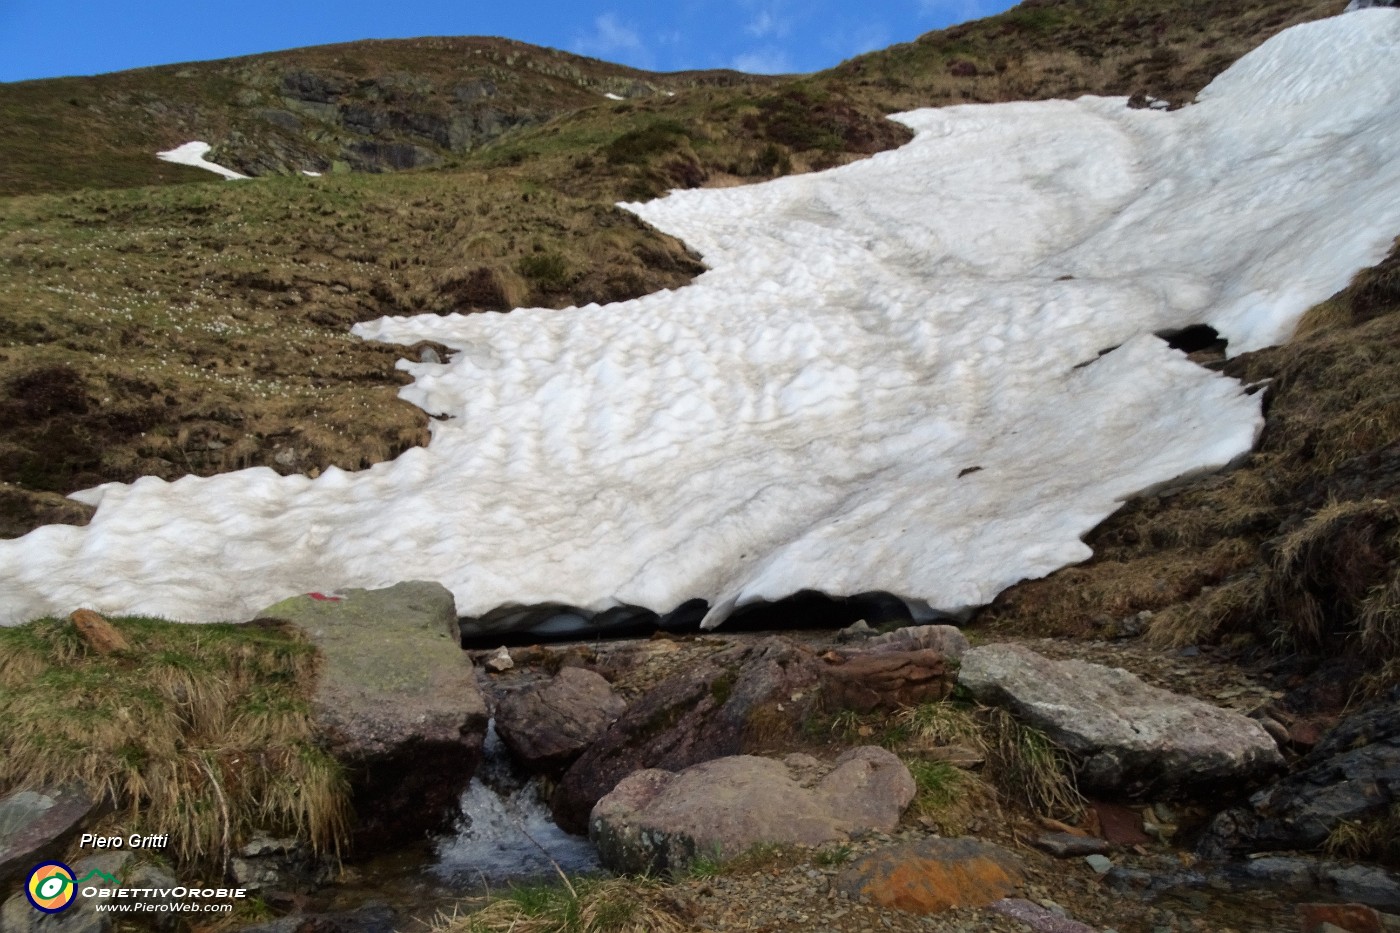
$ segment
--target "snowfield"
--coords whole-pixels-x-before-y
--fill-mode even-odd
[[[163,161],[195,167],[216,173],[228,180],[248,180],[247,176],[207,160],[205,157],[212,148],[210,144],[198,141],[193,141],[179,146],[174,149],[157,153],[157,158]]]
[[[1290,29],[1249,55],[1179,112],[1128,109],[1123,98],[954,107],[900,115],[918,136],[907,146],[837,170],[738,189],[687,191],[628,208],[701,251],[711,269],[687,287],[605,307],[379,320],[356,328],[366,340],[442,342],[460,351],[447,364],[401,363],[417,379],[402,395],[436,415],[432,444],[358,474],[331,470],[314,480],[257,469],[205,479],[108,484],[75,497],[101,506],[89,527],[48,526],[0,546],[0,620],[8,624],[81,607],[192,620],[241,619],[292,593],[425,579],[446,583],[464,616],[511,604],[559,603],[595,611],[626,604],[666,611],[695,596],[710,601],[712,625],[739,605],[811,588],[836,595],[884,589],[920,608],[955,612],[987,602],[1004,587],[1089,557],[1080,537],[1131,495],[1197,471],[1217,469],[1249,450],[1262,423],[1257,396],[1171,350],[1152,332],[1208,322],[1229,338],[1232,354],[1287,340],[1300,314],[1385,255],[1400,223],[1400,10],[1376,8]]]

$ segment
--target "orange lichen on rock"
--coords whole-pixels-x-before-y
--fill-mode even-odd
[[[849,866],[838,879],[838,886],[850,896],[880,906],[920,914],[931,914],[957,907],[986,905],[1016,893],[1023,880],[1021,869],[1012,854],[995,845],[968,838],[954,839],[930,838],[914,845],[880,850]]]

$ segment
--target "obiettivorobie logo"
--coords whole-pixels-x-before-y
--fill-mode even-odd
[[[46,862],[35,867],[29,875],[25,889],[26,896],[34,908],[45,913],[56,914],[68,908],[74,902],[78,885],[87,883],[94,878],[99,878],[113,885],[119,886],[120,882],[112,876],[97,870],[91,871],[81,879],[75,879],[72,869],[60,862]]]
[[[212,904],[205,899],[236,899],[248,896],[244,888],[204,888],[180,886],[169,888],[128,888],[114,876],[95,869],[77,879],[72,869],[60,862],[44,862],[32,868],[25,886],[26,897],[35,909],[44,913],[57,914],[72,906],[80,892],[84,898],[95,898],[105,902],[97,908],[123,911],[226,912],[232,910],[232,903]],[[156,898],[163,902],[157,903],[129,900],[135,898]],[[95,879],[103,883],[101,887],[92,883]]]

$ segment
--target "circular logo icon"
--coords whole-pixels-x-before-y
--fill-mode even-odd
[[[25,889],[26,896],[34,908],[45,913],[58,913],[69,907],[75,899],[76,891],[75,879],[72,870],[61,862],[46,862],[35,867],[29,875]]]

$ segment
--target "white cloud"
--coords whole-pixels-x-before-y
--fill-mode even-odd
[[[785,50],[772,46],[753,49],[735,56],[730,65],[734,70],[757,74],[776,74],[791,73],[795,70],[790,58]]]
[[[745,26],[745,32],[754,37],[759,38],[771,37],[776,38],[786,37],[791,32],[791,23],[786,19],[780,17],[771,9],[764,9]]]
[[[611,59],[624,58],[628,64],[651,67],[652,56],[635,29],[620,20],[615,13],[609,12],[596,16],[592,33],[575,37],[572,48],[577,53],[597,58]]]

